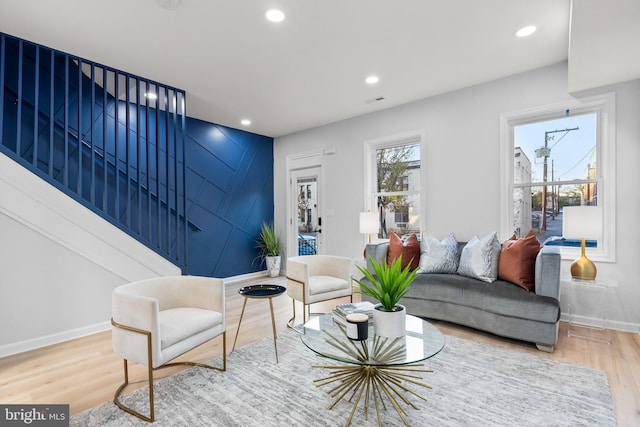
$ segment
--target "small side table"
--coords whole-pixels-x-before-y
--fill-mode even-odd
[[[567,286],[567,304],[569,320],[567,335],[571,337],[581,338],[601,342],[607,344],[611,343],[610,333],[606,326],[608,316],[609,304],[609,291],[614,285],[607,281],[597,278],[594,280],[584,280],[571,278],[571,280],[566,282]],[[597,324],[586,324],[580,320],[578,313],[583,311],[586,305],[591,305],[591,311],[593,314],[594,318],[598,320]]]
[[[246,305],[248,298],[268,298],[269,300],[273,332],[276,363],[278,363],[277,343],[276,342],[277,336],[272,298],[282,294],[287,290],[284,286],[265,284],[259,284],[257,285],[252,285],[240,288],[237,292],[244,297],[243,305],[232,350],[235,350],[235,346],[245,310]]]

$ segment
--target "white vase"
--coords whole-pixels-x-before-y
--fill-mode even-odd
[[[280,270],[281,261],[281,257],[279,256],[267,256],[266,259],[266,264],[269,276],[271,277],[275,277],[279,276]]]
[[[406,331],[406,308],[399,304],[395,307],[400,307],[401,310],[389,312],[378,309],[382,304],[377,304],[373,311],[373,315],[374,333],[378,336],[390,338],[397,338],[405,335]]]

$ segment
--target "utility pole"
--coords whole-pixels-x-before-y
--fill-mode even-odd
[[[557,204],[556,200],[557,196],[557,186],[554,184],[552,184],[552,192],[551,197],[552,207],[552,211],[554,216],[554,218],[557,213]],[[554,171],[555,173],[554,160],[555,159],[552,159],[551,174],[551,183],[555,182]]]
[[[544,157],[543,172],[543,183],[541,206],[541,224],[540,231],[542,232],[546,231],[546,226],[547,190],[547,184],[546,186],[548,171],[548,159],[550,156],[550,149],[548,145],[549,140],[553,138],[552,134],[563,132],[566,134],[571,131],[578,130],[579,126],[571,129],[567,128],[562,130],[546,131],[545,134],[545,144],[543,148],[536,150],[536,157]]]

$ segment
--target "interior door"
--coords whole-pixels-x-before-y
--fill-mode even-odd
[[[292,171],[291,182],[291,222],[290,227],[289,256],[308,255],[323,253],[322,219],[321,200],[321,167],[311,167]]]

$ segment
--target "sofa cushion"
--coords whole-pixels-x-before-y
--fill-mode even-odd
[[[458,269],[458,274],[478,279],[487,282],[493,282],[497,279],[498,273],[498,265],[500,253],[500,244],[497,237],[497,232],[494,232],[480,239],[476,235],[466,244],[462,251]]]
[[[554,323],[559,320],[560,310],[558,299],[549,297],[543,297],[532,292],[528,292],[522,288],[512,283],[500,280],[490,283],[459,275],[443,274],[421,274],[416,277],[405,298],[422,299],[472,307],[503,316],[532,320],[548,323]],[[419,313],[420,315],[428,318],[430,313]]]
[[[416,235],[412,234],[403,242],[397,234],[393,233],[390,237],[389,247],[387,257],[387,263],[389,267],[398,257],[402,256],[402,263],[401,263],[403,270],[407,265],[411,265],[411,270],[418,268],[420,255],[420,245]]]
[[[498,276],[499,279],[511,282],[520,286],[528,291],[532,290],[534,286],[535,261],[537,255],[540,250],[540,245],[534,233],[530,231],[524,238],[518,239],[514,236],[502,245],[499,261]]]
[[[441,241],[433,237],[423,233],[420,243],[420,250],[419,273],[441,273],[456,274],[458,267],[458,244],[453,233]]]

